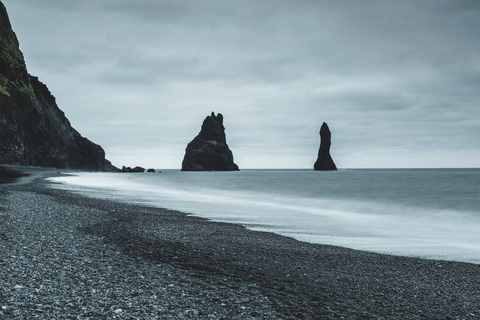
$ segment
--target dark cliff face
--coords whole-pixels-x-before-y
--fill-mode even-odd
[[[83,137],[72,127],[62,111],[58,108],[55,99],[46,86],[35,77],[28,74],[23,55],[20,50],[18,41],[13,31],[5,7],[0,0],[0,163],[41,166],[48,167],[73,168],[96,171],[100,170],[109,171],[115,168],[105,158],[105,152],[100,146]]]
[[[321,141],[320,148],[318,154],[318,158],[314,165],[314,170],[337,170],[336,166],[330,154],[331,138],[331,133],[327,124],[324,122],[320,130]]]
[[[28,75],[23,56],[19,48],[19,44],[15,34],[12,29],[6,9],[0,0],[0,70],[1,72],[0,83],[3,88],[7,79],[11,82],[20,86],[28,83]]]
[[[233,161],[233,155],[226,142],[225,129],[223,125],[223,116],[219,112],[216,116],[212,111],[211,115],[206,117],[204,121],[200,133],[187,145],[186,152],[182,165],[182,171],[232,171],[239,170],[238,166]]]

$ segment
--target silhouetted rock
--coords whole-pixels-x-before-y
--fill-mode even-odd
[[[55,99],[46,86],[35,77],[28,74],[23,55],[19,48],[19,43],[13,31],[4,5],[0,1],[0,159],[0,163],[91,170],[113,171],[117,169],[105,158],[105,152],[100,146],[83,137],[72,127],[62,111],[58,108]]]
[[[146,171],[149,173],[155,173],[156,171],[152,168],[151,168]]]
[[[226,142],[225,129],[223,125],[223,116],[219,112],[216,116],[213,111],[212,114],[206,117],[204,121],[200,132],[187,146],[185,156],[182,163],[182,171],[232,171],[239,170],[238,166],[233,161],[233,155]]]
[[[337,170],[336,166],[330,154],[331,138],[331,133],[327,124],[324,122],[322,125],[320,130],[321,142],[318,154],[318,158],[314,165],[314,170]]]
[[[133,173],[141,173],[145,172],[145,168],[144,168],[137,166],[133,168],[129,167],[127,167],[123,166],[120,172]]]

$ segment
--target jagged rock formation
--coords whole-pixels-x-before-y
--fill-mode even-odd
[[[62,111],[58,108],[55,99],[46,86],[35,77],[28,74],[23,55],[19,48],[19,44],[16,36],[12,29],[7,12],[2,2],[0,0],[0,163],[41,166],[46,167],[73,168],[98,171],[98,170],[109,171],[116,169],[105,157],[105,152],[100,146],[83,137],[72,127]]]
[[[320,132],[321,142],[318,154],[318,158],[314,165],[314,170],[338,170],[330,154],[331,138],[331,133],[327,124],[324,122],[321,127]]]
[[[226,142],[225,129],[223,125],[223,116],[219,112],[216,116],[213,111],[212,114],[206,117],[204,121],[200,132],[187,146],[185,156],[182,163],[182,171],[232,171],[239,170],[238,166],[233,161],[233,155]]]
[[[145,168],[144,168],[137,166],[133,168],[129,167],[127,167],[123,166],[121,170],[118,170],[118,172],[133,173],[143,173],[145,172]]]

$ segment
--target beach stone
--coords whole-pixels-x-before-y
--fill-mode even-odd
[[[0,240],[0,268],[0,308],[0,319],[177,319],[180,313],[187,319],[253,319],[447,319],[474,318],[480,308],[480,270],[476,264],[441,261],[442,268],[433,260],[383,255],[348,249],[306,243],[271,233],[251,231],[240,225],[219,223],[174,211],[103,199],[89,198],[67,191],[48,187],[52,182],[46,180],[25,178],[26,183],[0,185],[0,204],[8,208],[9,219],[0,219],[0,234],[6,234],[8,241]],[[25,286],[22,290],[13,289],[17,285]],[[38,294],[34,288],[43,288]],[[122,309],[118,315],[113,311]]]

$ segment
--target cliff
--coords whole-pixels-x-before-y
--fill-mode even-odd
[[[318,154],[318,158],[314,165],[314,170],[338,170],[330,154],[331,138],[331,133],[327,124],[324,122],[321,127],[320,132],[321,142]]]
[[[0,0],[0,163],[52,167],[109,171],[115,169],[105,157],[105,152],[100,146],[83,137],[73,128],[64,114],[58,107],[54,97],[46,86],[35,77],[28,74],[26,65],[16,36],[12,29],[6,9]]]
[[[223,125],[223,116],[219,112],[216,116],[212,111],[211,115],[206,117],[202,125],[200,133],[187,145],[185,156],[182,163],[182,171],[232,171],[239,170],[238,166],[233,161],[233,155],[226,142],[225,128]]]

